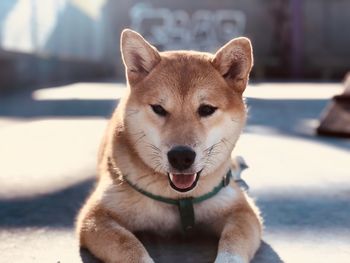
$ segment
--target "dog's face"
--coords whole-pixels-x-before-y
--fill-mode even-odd
[[[169,177],[171,187],[178,192],[186,192],[192,190],[196,185],[201,176],[206,176],[212,173],[229,158],[231,153],[244,125],[246,113],[242,95],[248,80],[248,76],[252,66],[252,50],[249,40],[245,38],[234,39],[219,50],[215,55],[189,51],[159,52],[142,38],[138,33],[126,29],[122,34],[121,41],[121,48],[130,90],[130,94],[125,107],[125,119],[126,131],[135,150],[145,164],[158,173]]]

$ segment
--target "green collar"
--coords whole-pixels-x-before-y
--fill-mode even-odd
[[[212,191],[200,196],[196,197],[189,197],[177,199],[168,198],[163,196],[155,195],[140,188],[127,179],[124,175],[123,178],[133,189],[142,194],[154,200],[168,204],[178,206],[182,227],[184,232],[187,233],[193,230],[195,223],[195,217],[193,205],[194,204],[200,203],[214,196],[223,188],[229,185],[230,181],[233,177],[230,169],[227,173],[216,187],[214,187]],[[110,172],[115,175],[115,168],[111,159],[112,158],[108,158],[108,164]],[[238,176],[235,180],[242,188],[247,189],[245,182]],[[240,164],[241,169],[239,171],[239,175],[241,171],[246,168]],[[242,181],[245,185],[241,186]]]
[[[194,228],[195,222],[195,218],[193,205],[204,201],[216,195],[221,189],[225,187],[229,184],[232,177],[231,169],[227,173],[217,186],[213,188],[211,192],[205,194],[198,197],[190,197],[178,199],[174,199],[152,194],[152,193],[146,191],[140,188],[136,185],[131,182],[125,177],[123,177],[126,182],[134,189],[140,193],[154,200],[168,204],[177,205],[179,210],[181,221],[182,227],[184,232],[189,232]]]
[[[182,198],[185,199],[191,199],[193,204],[199,203],[204,201],[216,195],[220,190],[228,185],[232,177],[232,174],[230,169],[225,176],[216,187],[214,187],[212,191],[198,197],[192,198],[194,197]],[[178,205],[179,204],[179,200],[183,200],[181,199],[174,199],[161,196],[157,195],[155,195],[140,188],[136,185],[129,181],[124,175],[123,179],[133,188],[140,193],[152,199],[165,203],[174,205]]]

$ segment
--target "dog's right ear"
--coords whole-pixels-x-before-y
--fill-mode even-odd
[[[212,62],[213,65],[219,72],[229,85],[237,91],[237,92],[242,93],[246,87],[251,69],[253,65],[253,56],[251,43],[249,39],[244,37],[240,37],[234,39],[230,41],[225,45],[217,51]]]
[[[141,35],[134,31],[129,29],[124,29],[121,35],[121,43],[120,45],[121,49],[122,57],[126,70],[127,78],[130,83],[136,83],[147,75],[160,61],[160,57],[159,53],[157,49],[147,42]]]

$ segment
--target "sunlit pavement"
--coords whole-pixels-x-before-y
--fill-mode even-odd
[[[125,92],[124,85],[115,83],[81,83],[57,88],[47,88],[28,93],[23,93],[0,99],[0,262],[81,262],[73,229],[76,212],[93,185],[94,179],[97,148],[108,117],[116,104],[116,100]],[[334,262],[341,263],[350,261],[350,140],[315,137],[314,131],[321,113],[330,97],[341,92],[341,84],[297,84],[265,83],[251,85],[246,92],[250,115],[248,125],[237,146],[236,154],[244,156],[250,167],[243,175],[250,186],[250,192],[256,199],[265,220],[264,246],[253,262]],[[174,248],[178,258],[183,252]],[[181,262],[200,262],[187,259]],[[173,262],[169,259],[161,262]]]

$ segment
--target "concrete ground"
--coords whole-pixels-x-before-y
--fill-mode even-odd
[[[0,262],[83,262],[95,262],[85,251],[80,255],[73,231],[74,219],[78,209],[94,185],[96,154],[97,148],[108,117],[125,89],[122,84],[110,83],[80,83],[57,88],[48,88],[0,98]],[[247,127],[236,149],[236,154],[244,156],[250,167],[243,175],[250,186],[250,194],[255,197],[265,220],[264,242],[253,263],[300,262],[334,262],[341,263],[350,262],[350,140],[318,137],[313,134],[320,115],[330,97],[341,92],[341,84],[299,84],[263,83],[250,85],[246,93],[250,115]],[[212,240],[179,241],[173,240],[162,241],[146,235],[142,239],[157,262],[211,262],[215,254],[216,243]]]

